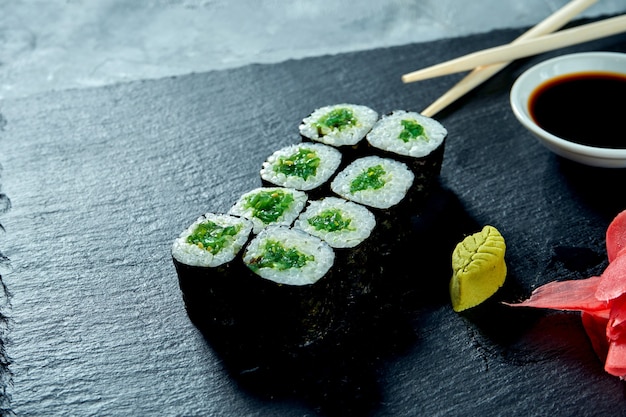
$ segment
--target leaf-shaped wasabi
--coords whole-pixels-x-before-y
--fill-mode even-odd
[[[506,248],[505,240],[495,227],[487,225],[479,232],[467,237],[456,246],[452,254],[452,267],[453,273],[449,286],[452,304],[454,311],[459,312],[477,306],[493,295],[504,283],[507,271],[507,267],[504,259]]]

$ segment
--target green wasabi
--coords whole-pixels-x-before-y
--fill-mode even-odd
[[[423,136],[425,140],[429,140],[424,134],[424,127],[415,120],[411,119],[401,120],[401,125],[404,127],[398,138],[404,142],[408,142],[417,138]]]
[[[322,230],[331,232],[335,232],[341,230],[355,230],[354,228],[350,228],[351,219],[342,217],[342,211],[335,209],[328,209],[308,219],[308,223],[317,230]]]
[[[306,263],[315,259],[313,255],[307,255],[293,248],[285,248],[279,241],[269,240],[265,243],[263,255],[250,261],[249,265],[251,269],[255,271],[261,268],[270,268],[278,270],[285,270],[293,268],[302,268]]]
[[[277,221],[291,205],[294,200],[293,196],[289,193],[282,190],[272,190],[268,191],[261,191],[246,198],[245,208],[252,208],[254,217],[258,218],[265,223],[271,223]]]
[[[241,225],[222,227],[211,221],[206,221],[198,225],[192,234],[187,237],[187,242],[196,245],[202,249],[206,250],[214,255],[220,252],[233,238],[241,229]]]
[[[315,124],[319,135],[322,136],[327,134],[333,130],[341,130],[353,126],[357,124],[357,120],[352,111],[347,108],[335,108],[319,119]]]
[[[356,177],[350,184],[350,192],[353,193],[364,190],[369,189],[378,189],[382,188],[385,184],[383,177],[386,173],[382,165],[376,165],[369,168]]]
[[[318,167],[320,166],[321,161],[315,151],[307,149],[301,148],[296,152],[288,157],[280,157],[278,161],[274,166],[274,170],[277,172],[282,173],[288,176],[297,176],[305,180],[309,177],[315,175]]]

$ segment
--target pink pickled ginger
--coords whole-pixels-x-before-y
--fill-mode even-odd
[[[604,368],[607,373],[626,379],[626,210],[618,214],[607,228],[606,245],[609,263],[602,275],[580,280],[554,281],[537,288],[528,299],[519,303],[506,303],[514,307],[522,307],[545,308],[559,310],[580,311],[583,325],[596,354],[605,364]]]

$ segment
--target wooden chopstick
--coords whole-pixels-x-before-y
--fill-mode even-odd
[[[487,49],[460,57],[452,60],[403,75],[401,81],[408,83],[468,70],[481,66],[510,61],[548,51],[602,38],[621,33],[626,31],[626,14],[617,17],[609,18],[601,21],[580,26],[535,38],[497,47]]]
[[[432,117],[439,112],[478,86],[486,81],[509,64],[511,62],[504,62],[486,66],[482,66],[475,69],[420,113],[428,117]],[[526,39],[530,39],[547,34],[559,29],[573,18],[599,0],[572,0],[556,11],[539,23],[515,39],[512,43],[516,43]]]

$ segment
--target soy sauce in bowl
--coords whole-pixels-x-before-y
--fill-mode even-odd
[[[619,124],[626,124],[626,53],[596,51],[562,55],[538,63],[525,70],[515,81],[510,92],[510,103],[513,113],[520,123],[548,149],[560,156],[582,164],[605,168],[626,168],[626,130]]]
[[[537,87],[529,97],[528,107],[531,117],[539,127],[559,137],[584,145],[606,148],[626,149],[626,130],[624,126],[626,119],[626,75],[617,73],[597,71],[590,71],[567,74],[550,79]]]

